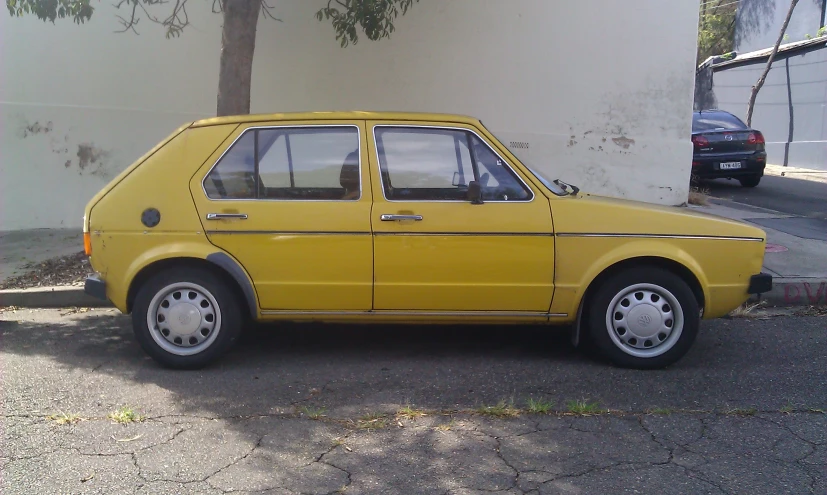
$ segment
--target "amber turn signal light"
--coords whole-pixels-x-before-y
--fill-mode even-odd
[[[84,247],[84,251],[87,256],[91,256],[92,252],[91,239],[91,233],[87,232],[86,231],[83,235]]]

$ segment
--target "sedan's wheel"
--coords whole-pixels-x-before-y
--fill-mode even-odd
[[[744,177],[738,179],[740,183],[743,187],[751,187],[749,188],[756,187],[760,182],[762,177],[759,175],[753,175]]]
[[[604,282],[591,299],[587,321],[590,337],[597,348],[613,362],[619,366],[645,369],[665,367],[679,360],[690,348],[696,337],[700,320],[698,303],[691,289],[680,277],[659,268],[647,267],[633,269],[619,273]]]
[[[162,272],[149,280],[139,289],[133,311],[133,326],[137,340],[148,354],[163,365],[175,368],[199,368],[213,361],[229,350],[238,338],[241,327],[241,314],[235,297],[221,281],[211,273],[203,270],[193,269],[185,270],[178,269],[167,272]]]

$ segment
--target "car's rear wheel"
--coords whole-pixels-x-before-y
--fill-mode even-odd
[[[163,271],[150,278],[137,292],[132,315],[135,336],[142,348],[155,360],[165,366],[180,369],[195,369],[200,368],[216,360],[230,349],[238,339],[243,324],[239,305],[231,290],[210,271],[193,268]]]
[[[601,284],[589,302],[587,313],[587,330],[594,346],[614,364],[622,367],[642,369],[653,369],[666,367],[676,362],[686,354],[696,339],[700,322],[699,305],[691,289],[685,281],[671,272],[655,267],[638,267],[615,274]]]
[[[743,187],[756,187],[760,182],[762,177],[759,175],[753,175],[744,177],[738,179],[740,183]]]

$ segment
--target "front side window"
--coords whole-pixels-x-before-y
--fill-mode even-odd
[[[213,199],[327,200],[358,200],[361,196],[359,138],[358,131],[355,127],[330,127],[254,129],[247,131],[220,160],[207,176],[204,184],[208,197]],[[233,181],[228,185],[228,179]]]
[[[524,201],[532,199],[532,193],[494,151],[474,134],[463,130],[431,128],[401,127],[376,127],[374,131],[385,197],[389,200],[406,201],[466,201],[468,197],[468,183],[476,180],[481,186],[483,201]]]

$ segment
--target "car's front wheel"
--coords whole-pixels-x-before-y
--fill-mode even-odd
[[[214,361],[227,352],[237,342],[242,326],[242,318],[239,305],[231,290],[210,271],[193,268],[183,268],[160,272],[152,277],[140,287],[137,293],[132,314],[134,333],[140,345],[153,359],[167,367],[182,369],[197,369]]]
[[[621,367],[644,369],[662,368],[673,364],[686,354],[696,339],[700,322],[699,304],[691,289],[683,279],[668,271],[654,267],[638,267],[615,274],[604,281],[591,298],[587,312],[587,328],[594,346],[612,362]]]

